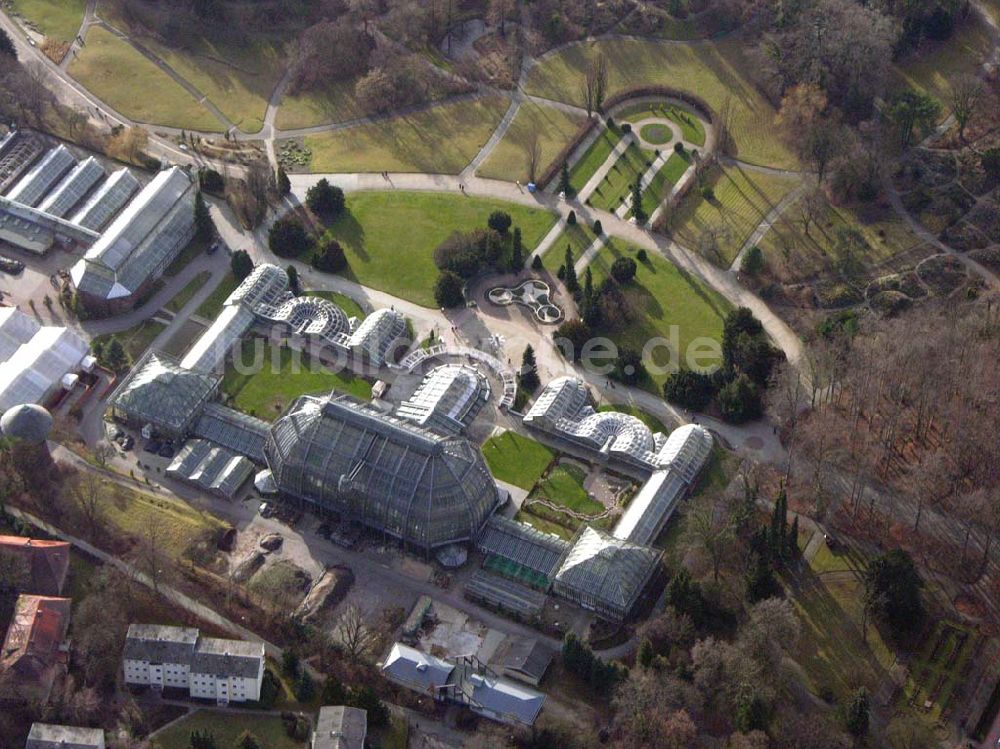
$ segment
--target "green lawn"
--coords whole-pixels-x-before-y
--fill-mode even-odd
[[[591,228],[581,221],[572,226],[567,225],[566,227],[549,248],[545,255],[551,258],[550,263],[555,267],[563,263],[567,245],[572,249],[574,259],[579,259],[582,255],[595,241],[596,236]]]
[[[492,437],[483,444],[482,451],[492,474],[498,479],[527,490],[533,487],[555,457],[554,451],[538,442],[511,431],[506,431],[499,435]]]
[[[69,65],[68,72],[88,90],[126,116],[139,122],[210,132],[222,132],[223,125],[183,88],[134,48],[102,27],[94,26],[88,30],[86,45]]]
[[[114,336],[120,340],[129,356],[133,361],[137,360],[159,334],[166,328],[165,324],[152,320],[146,320],[128,329],[114,334],[107,334],[95,337],[94,341],[109,341]]]
[[[722,267],[728,267],[745,241],[749,238],[763,219],[783,197],[800,183],[800,178],[760,173],[736,167],[713,169],[705,178],[705,184],[711,186],[714,192],[713,200],[707,200],[697,186],[692,189],[670,217],[669,224],[678,241],[694,249],[699,249],[714,263]],[[706,239],[715,235],[717,247],[713,248]]]
[[[356,317],[360,320],[364,319],[366,315],[360,304],[349,296],[337,292],[322,290],[309,290],[304,293],[308,296],[313,296],[325,299],[334,303],[344,311],[348,318]]]
[[[501,96],[490,96],[475,100],[442,104],[414,114],[390,118],[349,128],[306,136],[303,143],[313,153],[309,171],[317,173],[338,172],[374,172],[378,171],[456,174],[465,168],[487,141],[510,103]]]
[[[640,137],[645,141],[654,145],[663,145],[669,142],[673,136],[673,130],[665,124],[651,123],[642,127],[639,133]]]
[[[9,4],[15,12],[21,15],[43,35],[64,42],[70,42],[76,37],[83,18],[87,2],[83,0],[9,0]]]
[[[615,39],[572,44],[547,57],[531,70],[526,87],[529,93],[580,105],[583,78],[589,60],[602,53],[609,64],[609,95],[646,85],[661,85],[683,89],[702,98],[717,112],[728,99],[733,106],[730,127],[738,157],[749,162],[774,166],[795,167],[796,160],[792,153],[775,135],[773,108],[742,73],[749,65],[743,55],[744,43],[736,40],[689,45],[666,44],[654,41]]]
[[[839,558],[838,569],[845,567],[854,573],[823,572],[825,565],[815,566],[815,562],[803,572],[798,582],[799,592],[791,598],[802,624],[802,635],[798,643],[796,659],[803,667],[810,687],[817,694],[829,691],[839,700],[845,700],[859,686],[864,685],[874,694],[888,677],[888,671],[895,662],[894,656],[875,626],[869,626],[867,641],[863,635],[863,584],[860,577],[865,561],[846,554]]]
[[[611,411],[625,413],[634,416],[644,423],[653,433],[660,432],[668,436],[673,429],[666,426],[660,419],[633,405],[611,404],[606,404],[599,407],[598,411],[605,412]]]
[[[179,558],[184,557],[194,544],[207,534],[220,533],[226,526],[219,518],[206,512],[200,511],[185,502],[126,489],[108,480],[103,480],[104,490],[101,495],[101,510],[105,521],[126,534],[141,538],[147,536],[151,527],[156,529],[160,549],[170,557]]]
[[[322,91],[293,95],[286,95],[282,100],[276,118],[276,126],[282,130],[290,130],[331,123],[345,122],[363,117],[369,114],[358,104],[355,94],[356,78],[344,81],[327,81]]]
[[[783,282],[794,283],[807,279],[834,274],[838,264],[842,259],[838,250],[837,235],[839,230],[852,229],[862,232],[869,249],[865,256],[858,259],[865,268],[873,268],[900,254],[919,246],[922,242],[890,207],[883,207],[876,204],[855,207],[826,205],[817,223],[810,222],[808,235],[805,230],[803,201],[801,200],[787,209],[758,245],[764,253],[767,275]]]
[[[288,737],[280,716],[256,714],[249,711],[235,711],[227,712],[201,709],[165,729],[153,740],[152,745],[161,749],[189,749],[191,733],[195,731],[206,731],[214,735],[215,742],[220,749],[227,749],[235,746],[238,738],[245,731],[251,731],[260,741],[261,745],[267,749],[301,749],[306,744]]]
[[[657,339],[663,344],[649,350],[645,366],[668,370],[673,366],[670,353],[676,346],[679,359],[676,363],[683,368],[707,367],[721,362],[721,349],[709,341],[720,342],[724,318],[731,309],[729,302],[701,281],[689,275],[655,252],[649,252],[647,262],[637,262],[638,268],[635,279],[623,289],[630,316],[624,330],[597,332],[607,335],[619,345],[641,352],[650,341]],[[619,255],[635,256],[635,249],[614,240],[599,252],[591,264],[596,287],[609,275],[610,266]],[[652,383],[657,393],[670,371],[650,372]]]
[[[529,181],[527,147],[537,135],[541,155],[537,167],[536,178],[540,176],[574,137],[585,120],[584,116],[567,113],[561,110],[525,101],[521,106],[505,135],[477,171],[478,176],[509,181]]]
[[[334,390],[352,395],[362,400],[371,399],[371,384],[348,371],[338,372],[318,362],[314,364],[307,354],[294,351],[286,346],[277,347],[263,339],[250,337],[242,342],[240,362],[250,373],[239,373],[232,360],[228,360],[221,388],[231,405],[240,410],[266,420],[274,420],[284,412],[293,399],[301,395],[319,393],[325,395]]]
[[[563,537],[568,537],[585,521],[560,511],[529,501],[535,499],[544,499],[557,506],[561,506],[578,513],[595,516],[603,512],[605,507],[590,496],[584,487],[585,472],[581,467],[570,463],[564,463],[554,466],[549,473],[535,485],[517,518],[545,532],[554,532]],[[599,526],[606,526],[608,521],[606,517],[594,522]]]
[[[620,133],[603,127],[598,138],[591,144],[580,158],[572,167],[570,174],[570,184],[573,190],[578,193],[582,190],[589,180],[605,162],[620,139]]]
[[[175,313],[179,312],[184,306],[206,282],[212,274],[208,271],[203,271],[197,275],[167,303],[166,309]]]
[[[575,530],[552,521],[546,519],[525,510],[520,510],[514,517],[515,520],[529,525],[542,532],[555,535],[565,540],[572,540]]]
[[[680,127],[683,140],[695,146],[703,146],[706,139],[705,127],[700,117],[690,110],[667,102],[645,102],[627,105],[615,112],[615,117],[620,121],[626,121],[636,123],[648,118],[665,118],[675,123]]]
[[[346,276],[364,285],[379,289],[428,307],[435,307],[433,291],[438,272],[433,260],[434,249],[454,231],[466,231],[485,226],[491,212],[500,209],[511,214],[514,226],[521,227],[524,247],[534,248],[556,220],[555,216],[545,211],[518,205],[454,194],[400,191],[396,192],[362,192],[348,195],[346,212],[332,224],[329,231],[343,245],[349,264]]]
[[[691,158],[689,152],[675,153],[671,154],[664,165],[654,176],[643,192],[642,203],[647,216],[651,216],[673,187],[680,179],[690,166]]]
[[[196,34],[186,35],[184,49],[175,49],[145,37],[140,42],[161,57],[179,74],[199,90],[238,127],[248,133],[258,132],[262,127],[269,96],[281,77],[285,64],[279,46],[257,39],[243,40],[238,44],[222,44]]]
[[[613,212],[620,206],[624,199],[631,195],[632,186],[636,181],[648,168],[647,163],[655,158],[653,154],[642,150],[633,141],[625,150],[609,171],[604,179],[598,186],[586,202],[596,208]]]
[[[196,315],[212,320],[221,312],[225,301],[232,292],[238,287],[240,283],[230,271],[221,281],[195,312]]]

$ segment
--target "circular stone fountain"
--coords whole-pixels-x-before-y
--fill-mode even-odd
[[[532,310],[537,319],[544,324],[555,324],[563,319],[563,310],[551,301],[551,291],[549,286],[546,282],[536,279],[529,279],[514,287],[494,287],[487,292],[487,299],[492,303],[498,306],[508,306],[512,304],[519,304]]]

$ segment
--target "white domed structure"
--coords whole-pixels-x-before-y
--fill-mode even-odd
[[[34,404],[21,404],[9,408],[0,418],[0,432],[5,437],[33,444],[40,444],[45,442],[51,432],[53,424],[53,417],[44,407]]]

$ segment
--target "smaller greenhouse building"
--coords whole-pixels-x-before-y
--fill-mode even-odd
[[[553,592],[612,621],[622,621],[630,616],[644,589],[659,569],[662,552],[656,549],[631,543],[614,537],[592,527],[584,526],[578,531],[571,548],[562,561],[553,581]]]
[[[112,416],[133,428],[141,429],[150,425],[158,435],[175,439],[183,437],[189,433],[208,402],[217,392],[220,379],[213,375],[183,368],[175,360],[160,352],[148,351],[138,362],[110,399]]]

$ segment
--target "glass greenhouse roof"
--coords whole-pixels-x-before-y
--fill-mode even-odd
[[[372,407],[342,395],[332,395],[327,399],[300,397],[287,414],[273,425],[265,450],[268,463],[280,490],[329,510],[339,512],[415,546],[430,549],[449,543],[473,540],[501,500],[499,492],[480,452],[463,438],[440,436],[382,413]]]
[[[138,180],[128,168],[122,168],[111,175],[87,201],[84,205],[70,220],[83,227],[94,230],[98,230],[109,222],[113,216],[119,212],[140,187]]]
[[[157,427],[176,433],[183,431],[218,387],[219,378],[211,375],[184,369],[161,353],[149,352],[138,362],[113,399],[113,406],[135,422],[152,424]]]
[[[57,186],[41,203],[39,207],[42,211],[62,218],[66,216],[71,210],[105,175],[104,170],[95,158],[91,157],[76,165]]]
[[[554,587],[556,592],[587,607],[616,618],[625,618],[637,601],[646,583],[656,571],[662,553],[657,550],[618,539],[592,527],[585,526],[580,531],[555,576]]]
[[[15,185],[7,194],[7,198],[33,207],[38,205],[50,189],[78,162],[63,144],[47,152],[37,164],[23,177]]]

